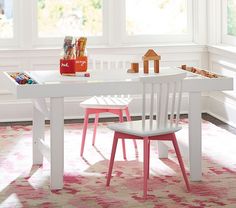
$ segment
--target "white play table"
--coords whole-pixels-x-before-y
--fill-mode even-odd
[[[10,72],[4,72],[4,82],[7,89],[14,94],[17,99],[29,98],[33,100],[33,164],[42,164],[44,156],[51,162],[50,177],[50,185],[51,189],[59,189],[63,188],[64,160],[64,97],[72,97],[117,94],[141,94],[141,85],[139,81],[139,76],[143,76],[143,73],[135,74],[129,74],[125,72],[115,71],[107,71],[91,71],[91,77],[69,77],[61,76],[58,71],[38,71],[26,72],[39,83],[38,84],[28,85],[19,85],[9,76]],[[207,91],[212,91],[233,90],[233,79],[228,77],[210,78],[205,77],[188,72],[183,84],[183,91],[189,93],[189,153],[190,179],[193,181],[200,181],[202,176],[202,151],[201,114],[201,93]],[[50,120],[50,146],[47,146],[44,141],[44,128],[46,115]],[[160,73],[155,76],[164,76],[165,74],[182,73],[186,71],[175,68],[166,67],[160,69]],[[159,145],[159,157],[167,157],[167,147],[164,145]],[[45,98],[50,98],[50,107],[48,111],[46,106]]]

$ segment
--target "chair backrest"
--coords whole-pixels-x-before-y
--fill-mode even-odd
[[[153,129],[174,128],[178,127],[180,111],[182,95],[182,81],[186,75],[184,72],[179,74],[168,75],[158,76],[144,76],[140,78],[143,85],[142,104],[142,118],[143,128],[145,128],[145,123],[146,115],[148,115],[151,128]]]
[[[102,54],[98,55],[90,55],[89,58],[89,69],[94,70],[100,70],[98,71],[105,70],[110,71],[114,70],[116,71],[120,70],[121,71],[127,71],[130,67],[132,62],[140,62],[141,58],[133,55],[113,55]],[[138,60],[140,61],[137,61]]]
[[[121,71],[126,73],[128,69],[130,69],[132,61],[140,64],[141,60],[142,61],[141,57],[140,57],[133,55],[129,55],[121,54],[123,55],[111,54],[98,54],[100,55],[95,54],[93,55],[89,55],[89,70],[96,71],[109,71],[107,72],[116,71]],[[131,99],[130,95],[126,95],[122,94],[123,95],[112,95],[112,97],[117,97],[131,100]]]

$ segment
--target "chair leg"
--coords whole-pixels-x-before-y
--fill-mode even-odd
[[[94,128],[93,137],[92,144],[94,147],[95,143],[96,134],[98,123],[99,117],[99,113],[96,113],[95,115]]]
[[[108,174],[107,175],[107,179],[106,186],[109,186],[110,184],[111,177],[114,161],[115,155],[117,146],[118,138],[116,131],[114,134],[113,144],[112,149],[111,156],[109,164]]]
[[[125,140],[122,138],[122,143],[123,155],[125,161],[127,159],[126,154]],[[123,115],[122,110],[119,110],[119,122],[123,122]]]
[[[178,145],[175,135],[176,134],[173,134],[172,139],[173,144],[175,149],[178,160],[181,168],[182,174],[184,178],[186,186],[188,191],[190,192],[191,190],[187,176],[184,165],[181,155]]]
[[[128,107],[126,107],[125,110],[126,115],[127,119],[127,121],[131,121],[131,118]],[[134,145],[135,149],[137,149],[137,145],[136,140],[133,140]]]
[[[148,142],[148,137],[144,137],[143,140],[144,143],[143,148],[143,153],[144,151],[143,156],[144,156],[143,161],[144,159],[143,166],[144,177],[143,190],[143,197],[146,198],[147,196],[147,187],[148,171],[149,166],[148,164],[149,160],[148,162],[148,144],[149,140]]]
[[[82,136],[82,140],[80,154],[81,158],[83,155],[84,148],[86,135],[88,125],[89,111],[90,110],[86,109],[84,121],[83,131]]]
[[[123,110],[125,110],[127,121],[131,121],[131,118],[128,107],[127,107]]]
[[[149,180],[150,170],[150,140],[148,140],[148,173],[147,177]]]

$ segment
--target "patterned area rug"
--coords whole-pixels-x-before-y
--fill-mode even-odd
[[[159,159],[155,142],[151,146],[150,177],[148,184],[148,200],[142,199],[142,143],[138,141],[138,148],[136,153],[132,141],[127,141],[127,161],[123,160],[121,145],[119,142],[117,149],[117,153],[113,171],[113,177],[109,188],[105,187],[105,177],[108,166],[113,136],[113,132],[108,129],[105,122],[99,125],[95,147],[91,146],[92,140],[92,124],[88,130],[84,158],[79,157],[82,128],[82,124],[73,124],[65,125],[65,160],[64,189],[51,192],[49,186],[49,163],[45,160],[42,166],[32,166],[32,154],[31,141],[32,126],[18,126],[0,127],[0,207],[35,207],[48,208],[52,207],[85,208],[93,208],[100,207],[104,208],[141,207],[171,208],[186,207],[190,208],[217,207],[236,207],[236,136],[206,121],[202,121],[203,131],[203,180],[200,182],[191,182],[192,193],[187,193],[185,185],[173,149],[169,149],[169,159]],[[182,120],[183,128],[177,135],[181,147],[187,146],[187,120]],[[48,141],[49,130],[46,126],[46,140]]]

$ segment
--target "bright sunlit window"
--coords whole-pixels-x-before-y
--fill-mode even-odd
[[[25,1],[15,0],[0,0],[0,43],[5,46],[21,44],[24,47],[56,47],[61,46],[64,36],[72,36],[77,37],[86,36],[88,39],[88,45],[128,45],[145,44],[174,43],[193,42],[193,5],[194,0],[29,0]]]
[[[227,3],[227,34],[232,36],[236,36],[236,0],[228,0]]]
[[[42,0],[38,0],[37,8],[38,16],[38,36],[43,38],[48,37],[62,37],[66,35],[81,36],[81,35],[90,36],[101,36],[103,32],[102,0]]]
[[[152,35],[175,34],[186,34],[188,29],[187,14],[188,14],[187,7],[187,0],[126,0],[126,31],[128,35]]]
[[[0,39],[11,38],[13,38],[13,0],[0,0]]]
[[[191,42],[193,37],[192,34],[193,25],[192,18],[193,14],[192,9],[192,0],[125,0],[125,23],[122,30],[123,42],[128,43],[137,43],[135,44],[143,43],[145,44],[161,42]]]
[[[223,10],[222,15],[223,20],[222,21],[222,42],[228,44],[236,45],[236,0],[222,0],[222,6]]]

